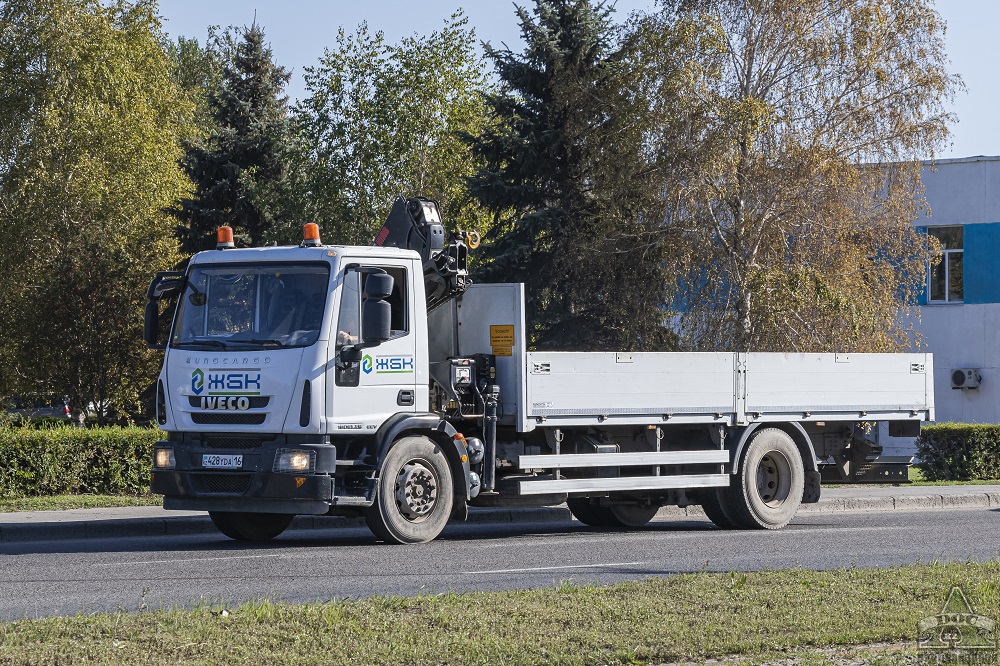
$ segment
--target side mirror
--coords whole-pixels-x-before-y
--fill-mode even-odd
[[[144,339],[150,347],[157,347],[159,334],[159,309],[156,301],[151,300],[145,305],[144,320]]]
[[[173,271],[163,271],[157,273],[151,282],[147,291],[147,297],[151,300],[159,300],[179,294],[183,289],[186,283],[186,279],[183,272]]]
[[[383,300],[369,297],[364,300],[362,307],[362,339],[365,346],[379,344],[391,338],[391,306]]]
[[[366,295],[366,299],[383,300],[387,298],[392,294],[393,286],[393,277],[386,273],[370,273],[367,277],[364,284],[364,291]]]

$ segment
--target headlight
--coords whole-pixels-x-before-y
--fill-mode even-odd
[[[315,451],[309,450],[283,449],[278,449],[272,471],[282,473],[312,473],[315,468]]]
[[[154,467],[160,469],[175,469],[175,456],[172,448],[158,448],[154,450]]]

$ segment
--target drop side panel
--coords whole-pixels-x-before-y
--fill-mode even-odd
[[[736,410],[735,353],[528,352],[526,361],[528,394],[527,415],[533,422],[551,425],[592,425],[596,423],[639,424],[668,421],[672,423],[733,423]]]
[[[933,371],[930,354],[811,354],[789,353],[748,353],[747,358],[746,411],[760,420],[792,420],[810,418],[822,420],[864,419],[873,420],[914,418],[914,411],[927,419],[931,417],[933,408],[933,392],[929,391],[928,377]]]

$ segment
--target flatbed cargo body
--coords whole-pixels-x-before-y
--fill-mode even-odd
[[[883,420],[899,418],[933,420],[933,387],[927,384],[932,362],[930,354],[818,354],[758,353],[527,352],[526,361],[525,424],[569,425],[671,423],[705,423],[735,426],[756,422],[797,421]]]

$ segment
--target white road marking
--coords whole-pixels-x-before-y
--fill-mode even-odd
[[[264,555],[253,555],[241,556],[219,557],[196,558],[182,559],[144,560],[104,563],[96,563],[95,566],[111,566],[134,565],[157,564],[165,563],[169,564],[173,563],[178,564],[193,562],[251,559],[274,558],[281,557],[281,554],[268,554]]]
[[[527,568],[497,570],[471,571],[459,572],[464,575],[483,574],[527,573],[528,572],[551,571],[573,569],[585,569],[605,567],[614,567],[635,566],[644,564],[644,562],[627,562],[623,563],[598,563],[590,564]]]

